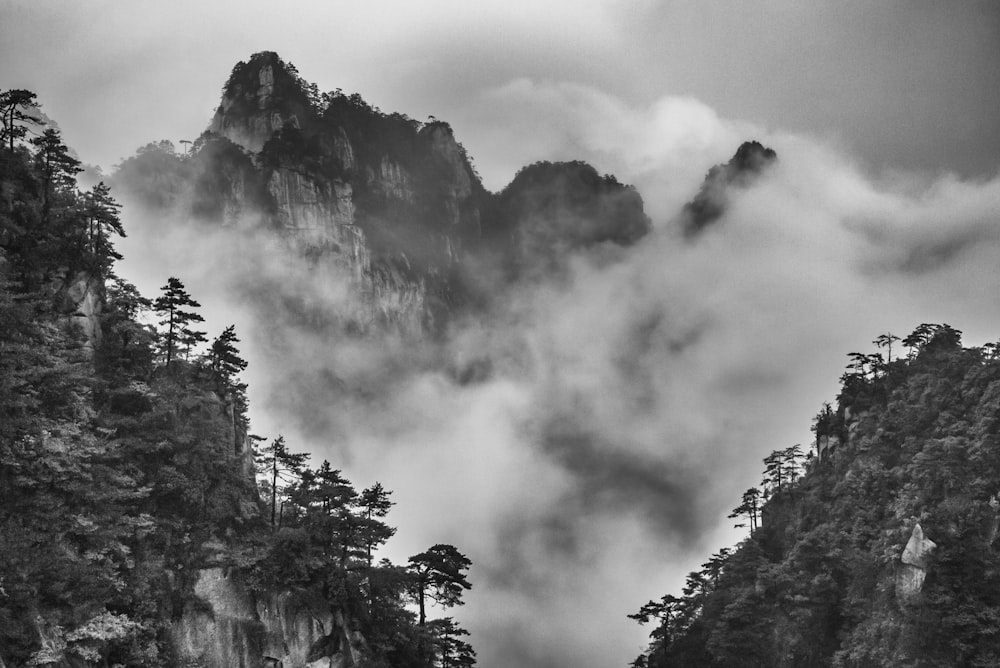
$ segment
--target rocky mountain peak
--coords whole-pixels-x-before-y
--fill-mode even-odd
[[[285,62],[274,52],[266,51],[254,54],[246,63],[242,61],[236,65],[224,87],[221,102],[209,127],[209,131],[216,133],[252,152],[258,152],[272,135],[287,125],[299,128],[312,113],[306,87],[293,65]]]
[[[157,194],[162,181],[178,182],[174,191],[193,195],[171,199],[178,204],[193,202],[193,217],[240,231],[270,230],[306,257],[344,267],[358,296],[358,313],[345,318],[389,324],[401,330],[419,332],[444,323],[457,306],[472,299],[469,275],[492,274],[495,262],[507,269],[507,279],[559,274],[571,255],[602,244],[629,245],[651,228],[639,193],[583,162],[539,163],[521,170],[502,194],[488,193],[449,124],[432,118],[423,123],[401,113],[384,113],[357,95],[337,90],[322,94],[276,53],[265,50],[235,65],[223,89],[220,103],[208,129],[190,155],[181,160],[169,150],[148,150],[128,161],[117,177],[152,203],[164,199]],[[150,178],[149,171],[164,171],[153,162],[172,165],[170,178]]]
[[[684,206],[680,219],[681,227],[686,237],[693,238],[722,216],[728,205],[729,191],[733,188],[747,187],[777,159],[777,153],[754,140],[743,143],[727,163],[716,165],[710,169],[696,197]]]
[[[727,164],[728,168],[738,175],[744,175],[752,173],[760,173],[777,158],[776,152],[756,141],[749,141],[741,144],[734,155]]]
[[[513,180],[498,196],[498,214],[494,223],[496,231],[511,242],[511,263],[517,274],[549,273],[563,265],[572,252],[605,243],[627,246],[644,236],[651,227],[649,218],[644,212],[642,198],[633,188],[622,184],[613,176],[599,174],[595,168],[582,161],[566,162],[540,162],[521,169]]]

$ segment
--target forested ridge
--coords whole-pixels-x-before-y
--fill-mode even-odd
[[[451,617],[432,618],[428,608],[461,605],[471,561],[452,545],[436,544],[400,565],[378,558],[378,549],[396,532],[386,521],[394,501],[378,482],[360,490],[329,462],[313,465],[279,435],[267,439],[251,433],[238,334],[231,325],[213,337],[201,329],[200,305],[178,277],[168,277],[159,295],[150,300],[114,271],[115,239],[125,234],[114,197],[104,183],[83,191],[76,180],[83,168],[56,131],[42,121],[34,95],[25,89],[0,92],[0,496],[0,666],[213,666],[208,657],[178,654],[177,626],[185,619],[217,621],[194,590],[209,568],[259,602],[280,597],[281,605],[321,611],[332,622],[304,656],[309,660],[339,655],[346,666],[474,666],[476,654],[463,638],[468,635]],[[256,620],[241,627],[255,658],[245,665],[278,665],[268,652],[265,624]]]
[[[721,550],[688,577],[681,595],[669,594],[647,604],[631,617],[652,627],[650,648],[633,662],[633,667],[698,666],[995,666],[1000,664],[1000,575],[996,542],[1000,511],[1000,344],[963,348],[959,331],[947,325],[922,324],[904,339],[887,333],[876,338],[874,353],[851,353],[835,405],[825,405],[813,422],[816,451],[805,458],[799,445],[774,451],[765,461],[762,484],[746,491],[731,516],[750,532],[736,548]]]

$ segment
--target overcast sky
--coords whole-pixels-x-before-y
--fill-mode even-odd
[[[475,587],[459,616],[470,628],[484,668],[623,667],[642,647],[644,634],[624,614],[682,584],[686,573],[736,537],[725,518],[770,450],[809,440],[810,418],[835,392],[847,355],[888,330],[903,335],[921,322],[947,322],[965,331],[968,344],[998,339],[1000,279],[1000,3],[907,0],[787,2],[530,1],[336,2],[65,2],[0,0],[0,88],[32,89],[83,161],[108,168],[148,141],[193,139],[207,126],[232,65],[259,50],[274,50],[322,89],[356,92],[384,110],[450,121],[491,190],[502,188],[519,167],[539,159],[585,159],[639,188],[655,226],[650,237],[614,262],[579,260],[567,284],[511,297],[505,326],[459,328],[444,354],[457,358],[473,350],[504,362],[517,350],[517,370],[473,388],[457,388],[438,373],[412,370],[399,379],[383,369],[406,369],[407,348],[338,349],[306,332],[286,332],[296,344],[280,362],[263,358],[248,335],[254,427],[329,457],[362,486],[377,478],[396,492],[397,560],[440,540],[451,540],[471,554]],[[235,321],[240,332],[254,332],[256,313],[233,307],[232,288],[251,280],[296,288],[335,305],[334,278],[294,273],[294,260],[252,244],[234,255],[227,243],[125,210],[124,274],[152,295],[167,275],[180,275],[206,308],[211,332]],[[698,243],[685,245],[669,222],[712,164],[724,161],[749,137],[776,148],[780,163],[755,187],[735,197],[727,214]],[[336,419],[351,423],[343,439],[322,438],[323,389],[310,383],[325,370],[340,374],[389,379],[377,403],[335,407]],[[269,392],[300,392],[303,410],[268,414]],[[568,450],[551,436],[561,430],[583,445]]]
[[[234,63],[259,50],[275,50],[324,90],[356,91],[385,110],[400,110],[420,120],[430,114],[452,122],[492,189],[504,185],[515,167],[542,156],[532,151],[532,125],[509,128],[528,135],[515,140],[496,138],[497,119],[483,112],[483,99],[516,80],[585,85],[638,109],[667,96],[690,96],[727,118],[747,121],[769,129],[800,131],[833,140],[870,167],[954,171],[966,177],[995,173],[1000,140],[1000,7],[993,1],[884,0],[876,2],[765,0],[758,2],[623,0],[538,0],[401,2],[387,0],[274,3],[247,1],[91,1],[0,0],[0,85],[33,89],[86,161],[108,167],[151,139],[192,139],[203,130],[218,101],[218,92]]]

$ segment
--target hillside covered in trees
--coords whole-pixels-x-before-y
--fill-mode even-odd
[[[470,562],[456,547],[438,543],[400,565],[378,558],[378,550],[396,531],[385,520],[394,502],[379,482],[359,490],[327,461],[315,466],[278,436],[270,440],[250,433],[237,332],[229,326],[212,339],[200,327],[199,304],[177,277],[170,277],[155,300],[145,297],[114,271],[116,237],[124,235],[117,202],[103,183],[81,190],[81,166],[55,130],[41,122],[34,94],[24,90],[0,92],[0,534],[0,666],[305,666],[469,666],[476,661],[465,631],[450,617],[432,618],[428,608],[461,605]]]
[[[696,572],[691,573],[681,595],[669,594],[647,604],[632,618],[653,625],[649,649],[632,664],[638,667],[693,666],[994,666],[1000,664],[1000,575],[996,540],[1000,514],[1000,348],[997,343],[963,349],[960,332],[947,325],[922,324],[904,340],[886,333],[875,340],[879,353],[852,353],[835,406],[826,405],[815,420],[816,454],[804,459],[799,445],[776,451],[766,459],[762,487],[748,489],[731,515],[749,529],[749,536],[734,548],[718,551]]]

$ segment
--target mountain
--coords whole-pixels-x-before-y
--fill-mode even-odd
[[[582,163],[544,163],[525,168],[498,196],[485,190],[467,154],[447,123],[433,119],[425,123],[371,107],[357,94],[347,95],[340,91],[321,94],[274,52],[261,52],[238,64],[224,87],[221,102],[207,130],[186,155],[177,155],[168,144],[150,144],[120,166],[114,181],[124,197],[161,210],[179,208],[213,224],[254,232],[265,230],[283,238],[309,259],[343,267],[356,296],[354,313],[343,314],[350,329],[362,330],[381,325],[416,335],[441,331],[450,316],[483,298],[506,282],[553,271],[575,253],[603,243],[630,245],[651,228],[638,192]]]
[[[748,187],[777,160],[777,153],[755,141],[749,141],[742,144],[731,159],[726,163],[714,166],[709,170],[697,195],[683,207],[679,220],[682,231],[689,240],[695,238],[725,213],[731,190]]]
[[[902,341],[909,355],[892,359],[892,344],[900,339],[887,334],[876,340],[887,355],[854,353],[835,405],[826,407],[814,420],[815,455],[803,460],[798,447],[777,451],[767,458],[761,487],[748,490],[733,514],[750,528],[750,535],[733,550],[722,550],[689,576],[682,596],[667,595],[646,605],[634,618],[654,625],[651,647],[634,665],[653,666],[991,666],[1000,661],[996,631],[1000,610],[998,479],[1000,475],[1000,361],[997,344],[963,349],[959,332],[949,326],[923,324]]]

